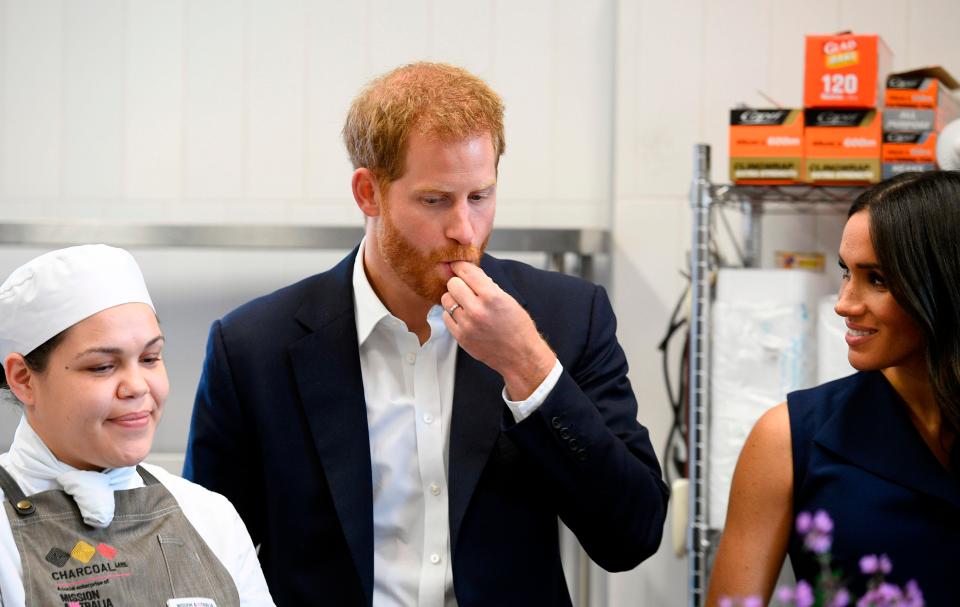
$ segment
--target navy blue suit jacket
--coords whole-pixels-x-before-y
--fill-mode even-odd
[[[528,311],[565,368],[560,380],[540,408],[521,423],[514,422],[502,398],[503,378],[462,350],[458,351],[449,450],[449,509],[454,587],[460,607],[499,605],[571,605],[558,556],[558,517],[573,531],[594,562],[609,570],[629,570],[657,550],[665,517],[667,490],[646,429],[637,422],[637,404],[626,375],[627,363],[615,335],[615,319],[604,289],[584,281],[485,256],[480,266]],[[371,605],[374,574],[371,460],[355,321],[352,276],[356,250],[334,268],[246,304],[212,325],[192,419],[184,476],[230,498],[261,547],[259,557],[277,605]]]

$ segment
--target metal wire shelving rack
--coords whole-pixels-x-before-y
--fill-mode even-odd
[[[689,410],[688,433],[689,502],[687,544],[688,562],[688,607],[701,607],[705,605],[709,563],[719,535],[719,530],[710,528],[708,522],[708,468],[707,463],[710,411],[709,399],[712,284],[711,276],[715,270],[710,249],[714,210],[723,207],[738,207],[742,215],[741,230],[743,266],[759,267],[762,232],[762,218],[764,214],[830,213],[842,214],[864,189],[860,186],[816,186],[812,185],[758,186],[715,184],[710,181],[710,145],[696,143],[694,147],[693,172],[690,194],[692,217],[690,261],[691,298],[689,364]]]

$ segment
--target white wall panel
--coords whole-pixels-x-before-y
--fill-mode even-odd
[[[247,131],[247,196],[264,199],[264,206],[275,204],[271,199],[301,197],[305,190],[304,156],[305,82],[305,44],[306,18],[302,0],[250,0],[247,4]]]
[[[226,199],[240,197],[245,190],[245,168],[244,157],[247,140],[244,119],[245,102],[244,25],[245,17],[240,4],[232,0],[208,0],[204,2],[187,2],[184,57],[185,69],[184,98],[184,197],[188,199]]]
[[[351,101],[370,77],[366,68],[369,45],[365,36],[368,11],[364,2],[327,3],[322,0],[312,0],[306,5],[307,23],[307,46],[305,127],[306,147],[305,158],[307,178],[307,196],[313,200],[313,204],[328,204],[334,207],[350,207],[351,211],[355,210],[349,184],[352,170],[341,136],[341,130]]]
[[[118,200],[123,191],[124,115],[125,111],[124,86],[125,3],[121,0],[89,0],[85,2],[64,2],[63,7],[63,142],[62,160],[64,202],[67,206],[83,204],[84,208],[75,210],[82,217],[101,208],[104,212],[108,208],[92,201]]]
[[[126,105],[124,194],[130,198],[175,200],[182,195],[183,141],[183,111],[184,25],[185,9],[183,0],[128,0],[127,8],[126,60],[125,65]]]
[[[908,24],[907,35],[908,47],[904,56],[906,62],[901,65],[905,69],[933,65],[942,65],[956,77],[960,77],[960,37],[957,29],[960,22],[960,3],[955,0],[926,0],[922,2],[909,2],[906,20]]]
[[[554,153],[556,149],[553,128],[557,101],[553,95],[556,76],[554,60],[554,4],[548,0],[533,0],[526,2],[495,0],[495,43],[494,71],[490,82],[503,98],[506,106],[505,112],[507,151],[501,162],[498,195],[501,218],[505,203],[516,205],[523,199],[549,200],[555,192]]]
[[[2,32],[0,39],[2,47],[2,99],[0,103],[0,185],[4,201],[0,208],[7,213],[13,208],[41,210],[33,199],[57,197],[60,191],[61,109],[62,10],[59,0],[4,0]]]
[[[618,148],[616,178],[618,196],[634,199],[639,196],[684,194],[689,187],[692,144],[700,138],[703,119],[714,119],[713,113],[704,116],[701,111],[701,98],[704,90],[702,57],[704,53],[703,2],[699,0],[681,0],[677,2],[661,2],[657,0],[643,0],[637,3],[621,2],[618,61],[616,142]]]
[[[369,10],[365,40],[370,50],[368,66],[372,74],[378,74],[407,63],[428,58],[430,35],[432,29],[431,16],[427,0],[408,0],[404,2],[397,2],[393,0],[368,0]]]
[[[555,46],[553,91],[552,96],[556,104],[553,126],[555,156],[555,174],[554,199],[579,201],[600,215],[599,225],[607,225],[609,198],[611,191],[612,159],[613,85],[615,65],[615,5],[611,2],[573,3],[560,2],[556,5],[554,38]]]
[[[484,78],[489,76],[493,65],[494,15],[494,3],[465,0],[431,2],[431,24],[429,58],[433,60],[459,65]]]

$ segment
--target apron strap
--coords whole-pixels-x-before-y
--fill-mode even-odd
[[[8,500],[18,515],[23,517],[31,515],[35,513],[36,509],[32,501],[27,498],[19,486],[9,473],[0,465],[0,484]]]
[[[137,465],[136,469],[139,474],[144,482],[145,486],[149,486],[157,484],[160,484],[156,477],[146,470],[146,469],[139,465]]]

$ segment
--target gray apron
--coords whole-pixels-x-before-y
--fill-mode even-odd
[[[138,466],[137,470],[145,483],[145,487],[115,492],[115,517],[108,528],[95,528],[85,524],[73,499],[62,490],[50,490],[27,497],[6,470],[0,467],[0,483],[7,497],[4,504],[22,563],[26,605],[67,607],[192,606],[240,607],[238,592],[230,575],[187,519],[171,494],[153,475]],[[174,601],[178,599],[198,598],[209,601]]]

